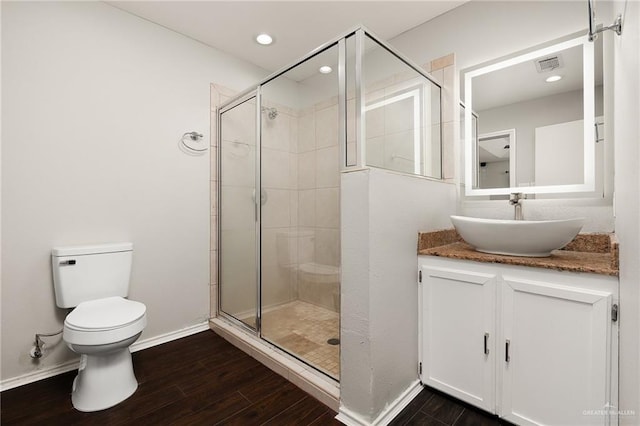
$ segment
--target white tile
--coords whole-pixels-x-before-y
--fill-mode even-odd
[[[234,141],[248,144],[252,146],[256,146],[255,105],[245,103],[222,114],[221,133],[222,131],[222,141]]]
[[[218,150],[217,147],[211,147],[210,150],[210,180],[212,181],[216,181],[218,180],[217,171],[217,154]]]
[[[269,148],[290,152],[290,119],[289,115],[280,112],[275,119],[268,118],[268,114],[264,113],[262,121],[262,144],[263,148]]]
[[[314,105],[315,110],[318,111],[329,108],[329,107],[337,105],[338,101],[338,96],[336,95],[324,100],[319,102]]]
[[[310,190],[302,190],[298,192],[298,226],[304,226],[311,227],[315,226],[316,214],[315,208],[316,200],[316,192],[315,188]]]
[[[414,139],[414,131],[410,130],[392,134],[388,134],[385,139],[385,168],[392,170],[413,174],[415,170]],[[417,161],[420,161],[419,156]]]
[[[210,250],[216,250],[218,241],[217,238],[217,216],[210,216]]]
[[[290,225],[293,227],[297,227],[298,225],[299,203],[298,202],[299,192],[296,190],[291,190],[290,193]]]
[[[455,177],[454,136],[454,127],[457,123],[451,122],[443,124],[443,129],[442,136],[443,134],[442,152],[442,173],[444,179],[452,179]]]
[[[235,229],[250,229],[255,226],[255,210],[253,198],[254,191],[252,187],[240,187],[222,186],[222,202],[220,211],[221,217],[221,224],[222,230]]]
[[[439,69],[434,71],[433,71],[430,73],[433,78],[438,82],[441,84],[443,84],[444,73],[443,69]]]
[[[214,147],[219,145],[217,129],[217,109],[214,107],[212,107],[211,117],[210,122],[210,127],[209,131],[210,137],[210,147]]]
[[[443,73],[443,82],[444,86],[442,92],[442,118],[443,122],[450,122],[454,120],[456,110],[455,106],[454,91],[455,77],[454,73],[455,67],[452,65],[444,68]]]
[[[339,266],[340,264],[340,233],[339,229],[334,229],[322,228],[316,230],[315,247],[315,261],[320,264]]]
[[[425,169],[425,175],[431,177],[440,179],[442,176],[442,148],[441,144],[442,136],[440,132],[441,126],[439,125],[433,125],[425,130],[431,133],[431,137],[426,149],[429,154]]]
[[[279,256],[282,256],[277,251],[278,247],[277,243],[278,239],[278,234],[288,231],[289,228],[266,228],[262,230],[261,239],[261,261],[262,265],[278,265]]]
[[[384,134],[387,135],[412,129],[421,123],[415,123],[414,116],[414,102],[413,98],[407,98],[389,104],[384,107]]]
[[[384,146],[385,138],[381,136],[382,137],[367,138],[365,151],[366,155],[366,165],[370,166],[379,167],[384,167]]]
[[[289,214],[290,201],[289,196],[290,190],[272,189],[263,189],[266,191],[267,201],[262,207],[262,224],[263,228],[282,228],[290,226],[290,212]]]
[[[217,279],[218,269],[218,252],[217,250],[214,250],[210,251],[210,284],[213,285],[217,284],[218,278]]]
[[[289,270],[277,264],[268,263],[261,266],[262,279],[261,294],[261,300],[263,305],[263,309],[268,309],[271,307],[280,305],[291,301],[291,286],[289,280],[290,277]]]
[[[246,186],[251,186],[255,185],[255,147],[233,142],[225,141],[222,146],[221,152],[222,158],[222,164],[221,175],[222,181],[225,185]]]
[[[255,270],[256,266],[255,251],[255,229],[253,230],[237,230],[223,231],[220,236],[223,248],[222,257],[221,281],[226,283],[233,282],[233,286],[221,285],[221,309],[230,314],[239,316],[245,313],[255,312],[256,306],[256,298],[247,298],[246,294],[255,294],[256,288],[256,281]]]
[[[339,188],[328,188],[324,189],[318,189],[316,192],[316,227],[333,228],[337,228],[339,225],[340,212],[339,211]]]
[[[218,191],[217,187],[217,183],[211,182],[210,185],[210,205],[211,209],[210,214],[212,215],[216,215],[218,214],[217,205],[217,195]]]
[[[366,127],[365,136],[368,138],[372,138],[382,136],[384,135],[385,127],[385,107],[379,107],[366,111],[365,118]]]
[[[262,176],[261,185],[266,188],[271,188],[286,189],[290,188],[290,154],[287,152],[275,150],[267,148],[263,148],[261,154],[262,154],[261,161]]]
[[[314,150],[316,149],[315,120],[315,113],[312,111],[300,116],[298,119],[297,139],[298,153],[302,153]]]
[[[318,149],[316,152],[316,162],[315,166],[316,180],[316,188],[335,187],[339,186],[339,150],[337,145],[329,148]]]
[[[316,151],[311,151],[299,154],[298,155],[298,189],[310,189],[316,187],[315,172]]]
[[[298,147],[298,117],[291,117],[289,121],[289,152],[295,153],[299,152]]]
[[[217,284],[214,284],[210,285],[210,318],[213,318],[217,316],[217,306],[218,300],[217,296],[218,288]]]
[[[316,112],[316,147],[319,148],[327,147],[337,145],[338,141],[338,107],[336,105],[323,109]]]
[[[290,153],[289,156],[289,183],[288,187],[293,190],[298,189],[298,154]]]

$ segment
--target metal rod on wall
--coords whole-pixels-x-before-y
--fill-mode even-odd
[[[617,35],[621,35],[622,31],[622,14],[618,14],[613,24],[609,26],[597,28],[597,25],[595,21],[595,15],[594,0],[588,0],[589,20],[589,41],[593,41],[597,38],[597,34],[605,31],[610,29],[615,31]]]

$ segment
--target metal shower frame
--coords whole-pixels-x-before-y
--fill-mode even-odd
[[[341,160],[340,171],[352,171],[366,168],[366,156],[364,138],[365,109],[363,79],[363,59],[365,52],[365,41],[368,37],[405,64],[439,88],[442,100],[442,84],[418,65],[400,53],[363,26],[359,25],[316,48],[295,62],[280,69],[250,88],[240,93],[232,99],[220,105],[216,112],[216,125],[218,146],[217,165],[217,207],[221,207],[222,161],[221,151],[222,131],[221,120],[222,114],[255,97],[256,105],[256,161],[255,192],[259,193],[261,186],[262,111],[262,86],[281,76],[299,65],[333,47],[338,46],[338,129],[339,133],[338,142]],[[262,207],[259,196],[254,197],[256,228],[256,276],[256,304],[255,329],[229,314],[221,310],[222,283],[221,238],[217,240],[217,273],[218,293],[217,314],[259,338],[264,339],[261,332],[261,311],[262,305],[261,284],[261,219]],[[349,165],[347,159],[347,73],[346,67],[347,55],[347,40],[354,36],[355,44],[355,99],[356,159],[355,164]],[[442,143],[442,107],[440,109],[440,143]],[[217,228],[221,229],[221,216],[220,211],[217,215]],[[308,364],[306,360],[286,352]],[[440,161],[442,167],[442,155]]]

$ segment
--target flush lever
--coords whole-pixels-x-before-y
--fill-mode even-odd
[[[71,259],[66,261],[62,261],[61,260],[60,265],[74,265],[76,264],[76,260],[75,259]]]

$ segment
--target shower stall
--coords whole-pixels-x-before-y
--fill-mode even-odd
[[[440,84],[421,68],[413,64],[360,26],[318,48],[294,64],[272,75],[254,87],[219,106],[217,110],[218,149],[217,154],[217,192],[218,314],[233,324],[266,341],[335,380],[340,378],[341,213],[341,174],[373,167],[439,179],[441,175],[441,141]]]

